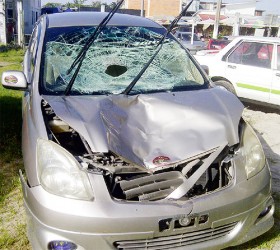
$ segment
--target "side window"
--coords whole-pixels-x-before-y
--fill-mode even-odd
[[[278,45],[277,48],[277,70],[280,70],[280,45]]]
[[[38,37],[37,36],[38,31],[37,27],[36,27],[33,32],[30,43],[30,47],[31,63],[34,64],[35,62],[36,55],[37,41]]]
[[[243,42],[230,54],[228,58],[228,62],[246,65],[259,67],[266,68],[270,68],[271,66],[271,60],[272,56],[273,46],[272,44],[261,43],[257,42]]]
[[[40,28],[37,26],[36,26],[33,31],[30,41],[29,46],[29,51],[30,61],[29,72],[31,73],[31,77],[33,76],[34,68],[35,62],[36,64],[36,59],[38,43],[40,35]]]
[[[244,42],[240,44],[239,44],[235,50],[228,56],[228,62],[232,63],[241,64],[242,64],[242,59],[243,55],[248,49],[248,43]]]

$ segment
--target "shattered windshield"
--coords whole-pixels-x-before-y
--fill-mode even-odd
[[[118,26],[107,26],[101,33],[89,49],[74,83],[70,93],[71,95],[106,94],[119,94],[126,89],[126,88],[155,52],[157,44],[165,32],[164,28],[158,28]],[[205,88],[205,80],[185,50],[170,35],[165,41],[163,47],[152,63],[134,87],[130,94],[183,90],[187,90],[197,88]],[[49,28],[46,33],[43,57],[43,62],[41,70],[42,73],[40,91],[44,94],[58,95],[63,94],[67,86],[75,71],[74,69],[68,74],[68,70],[87,40],[94,31],[95,27],[87,27],[69,27]]]

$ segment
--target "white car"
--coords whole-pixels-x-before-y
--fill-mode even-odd
[[[205,55],[204,53],[199,53],[195,56],[200,64],[208,66],[209,70],[209,75],[212,81],[218,86],[223,87],[237,95],[237,96],[255,101],[277,105],[280,105],[280,38],[262,37],[238,37],[218,53]]]

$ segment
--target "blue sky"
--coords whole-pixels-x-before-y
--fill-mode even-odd
[[[266,11],[265,14],[276,14],[280,15],[280,1],[278,0],[257,0],[256,9],[259,10],[264,10]],[[222,0],[223,3],[240,3],[253,1],[255,0]],[[214,1],[212,0],[205,0],[208,1]]]
[[[280,15],[280,1],[278,0],[258,0],[257,7],[258,10],[264,10],[266,11],[265,14],[276,14]],[[73,2],[73,0],[41,0],[42,5],[43,5],[49,2],[57,2],[63,4],[67,3],[68,2]],[[228,3],[240,3],[245,2],[252,1],[254,0],[222,0],[223,3],[227,2]],[[98,0],[105,3],[110,3],[114,0]],[[96,0],[87,0],[87,2],[85,3],[89,4]],[[205,0],[208,1],[216,1],[214,0]]]
[[[267,11],[265,12],[268,14],[276,14],[280,15],[280,4],[279,0],[263,0],[259,2],[257,6],[258,6],[258,9],[262,9]]]

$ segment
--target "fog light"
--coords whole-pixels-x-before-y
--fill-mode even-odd
[[[48,246],[48,250],[73,250],[77,249],[77,245],[71,242],[66,241],[56,240],[57,241],[53,241],[49,242]]]
[[[267,215],[270,211],[272,207],[271,205],[267,207],[260,213],[260,216],[259,214],[258,219],[263,217]]]
[[[184,226],[188,226],[190,223],[191,221],[192,220],[187,217],[179,219],[179,224],[184,227]]]

